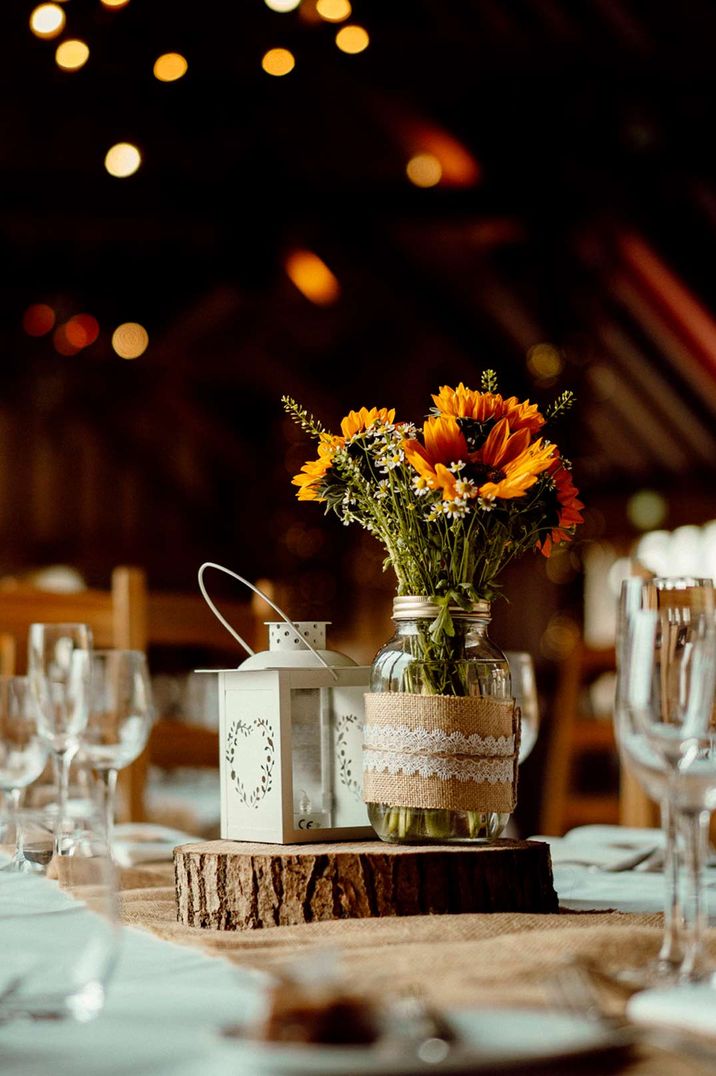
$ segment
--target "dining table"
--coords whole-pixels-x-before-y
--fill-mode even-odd
[[[657,955],[661,938],[664,879],[659,866],[659,833],[592,825],[551,842],[554,880],[560,903],[558,914],[497,913],[330,920],[256,930],[226,931],[184,926],[178,922],[170,841],[143,844],[135,857],[127,831],[118,838],[122,925],[120,951],[102,1012],[91,1022],[0,1020],[0,1070],[7,1076],[161,1076],[249,1076],[253,1073],[382,1073],[431,1072],[431,1065],[416,1061],[414,1070],[403,1060],[343,1067],[325,1063],[314,1048],[301,1066],[301,1046],[272,1053],[270,1046],[251,1049],[244,1034],[260,1017],[268,983],[301,969],[318,975],[322,970],[387,1008],[398,996],[417,994],[436,1011],[472,1016],[485,1033],[509,1045],[502,1062],[486,1069],[480,1062],[478,1041],[473,1068],[456,1066],[456,1071],[555,1071],[692,1076],[716,1070],[716,992],[700,984],[634,995],[626,1011],[644,1033],[629,1037],[613,1049],[577,1049],[570,1061],[559,1058],[560,1020],[578,1019],[560,1004],[558,987],[565,968],[582,961],[615,978],[623,966],[638,966]],[[681,1039],[657,1041],[648,1034],[651,1008],[655,1027],[678,1010],[696,1015],[697,1024]],[[706,866],[710,926],[706,933],[707,952],[716,964],[716,865]],[[546,1058],[541,1069],[526,1042],[522,1054],[515,1044],[531,1036]],[[432,1065],[434,1071],[453,1071],[447,1063]],[[558,1036],[550,1059],[549,1036]],[[0,916],[4,880],[0,871]],[[597,1018],[586,1011],[582,1021]]]

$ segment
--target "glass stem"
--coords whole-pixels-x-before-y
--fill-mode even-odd
[[[679,892],[679,866],[677,814],[669,799],[665,796],[660,805],[662,828],[665,840],[664,857],[665,902],[664,907],[664,931],[661,949],[659,953],[659,960],[673,966],[679,966],[683,959],[683,945],[682,941],[683,921]]]
[[[703,869],[707,851],[709,828],[710,812],[706,810],[682,812],[680,819],[685,853],[685,863],[687,875],[687,897],[685,903],[685,955],[680,971],[680,979],[688,981],[693,981],[699,978],[704,932],[706,925],[706,909],[703,890]]]
[[[78,749],[78,745],[71,745],[62,749],[55,751],[53,757],[56,779],[58,799],[58,805],[55,832],[55,854],[63,855],[63,827],[66,815],[69,789],[69,777],[71,762]]]
[[[104,768],[99,770],[99,774],[103,790],[103,806],[105,818],[106,836],[108,848],[111,855],[114,823],[116,791],[118,772],[116,768]]]
[[[16,818],[21,805],[24,789],[19,787],[15,787],[10,790],[9,795],[10,803],[13,817]]]

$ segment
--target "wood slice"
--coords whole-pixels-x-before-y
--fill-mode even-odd
[[[486,845],[391,845],[377,841],[283,846],[218,840],[184,845],[173,850],[179,921],[190,926],[222,930],[254,929],[332,919],[508,911],[548,913],[558,910],[558,899],[553,884],[549,846],[543,842],[502,839]]]

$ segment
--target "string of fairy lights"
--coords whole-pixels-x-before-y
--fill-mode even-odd
[[[479,177],[479,166],[466,149],[444,131],[424,124],[406,133],[405,177],[417,188],[473,185]],[[354,56],[363,53],[371,43],[368,31],[352,19],[353,12],[350,0],[262,0],[267,9],[281,15],[293,13],[304,22],[333,24],[335,45],[343,53]],[[49,0],[36,5],[29,16],[29,28],[37,38],[56,43],[54,58],[59,69],[71,75],[82,70],[91,60],[90,43],[68,33],[67,0]],[[23,314],[24,331],[32,336],[52,335],[55,350],[62,355],[74,355],[95,342],[100,334],[99,324],[92,314],[77,313],[64,320],[46,303],[33,303]],[[315,252],[299,249],[288,252],[283,260],[286,275],[305,299],[318,306],[328,306],[340,299],[341,287],[336,275]],[[115,179],[124,180],[136,174],[143,164],[143,153],[137,145],[129,141],[115,143],[106,150],[103,163],[107,173]],[[112,349],[122,359],[136,359],[146,352],[149,342],[148,331],[138,322],[123,322],[111,334]],[[287,47],[278,44],[264,52],[259,61],[261,70],[270,77],[283,78],[299,67],[302,59]],[[159,55],[153,63],[153,75],[159,82],[170,83],[183,79],[189,69],[189,61],[183,54],[171,51]],[[137,0],[98,0],[104,8],[119,11]]]

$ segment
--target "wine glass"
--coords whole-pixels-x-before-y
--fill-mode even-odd
[[[512,689],[512,693],[521,712],[521,733],[519,755],[519,764],[526,759],[534,747],[538,736],[540,716],[534,664],[530,653],[506,651],[505,655],[509,662]]]
[[[696,581],[659,579],[646,584],[642,609],[635,605],[624,619],[619,645],[620,666],[617,691],[616,726],[621,755],[651,796],[660,800],[666,839],[665,877],[667,892],[664,939],[658,961],[639,976],[646,983],[697,978],[704,920],[701,875],[709,812],[716,803],[716,759],[711,728],[716,670],[716,634],[713,615],[713,589]],[[689,898],[686,908],[687,929],[684,937],[678,895],[677,829],[684,834],[689,882]]]
[[[119,770],[127,766],[140,755],[146,744],[154,715],[150,679],[145,655],[141,650],[94,650],[91,660],[91,667],[88,721],[82,734],[79,761],[95,770],[103,781],[105,817],[110,848],[114,821],[117,776]]]
[[[18,870],[0,872],[0,950],[3,954],[0,970],[0,1023],[15,1018],[53,1019],[69,1017],[85,1022],[101,1011],[107,983],[115,963],[119,944],[118,899],[115,873],[100,812],[85,802],[74,801],[67,806],[64,817],[64,853],[55,853],[55,818],[46,811],[20,809],[18,813]]]
[[[16,818],[24,790],[43,773],[48,755],[48,748],[38,733],[35,703],[27,677],[6,675],[0,677],[0,788],[8,798],[11,812],[10,827],[16,829]]]
[[[92,646],[92,632],[87,624],[35,623],[30,626],[28,652],[28,677],[37,707],[38,730],[51,750],[55,765],[58,795],[56,834],[57,851],[62,853],[62,830],[67,806],[70,765],[79,748],[80,736],[87,722],[88,708],[89,665]]]

